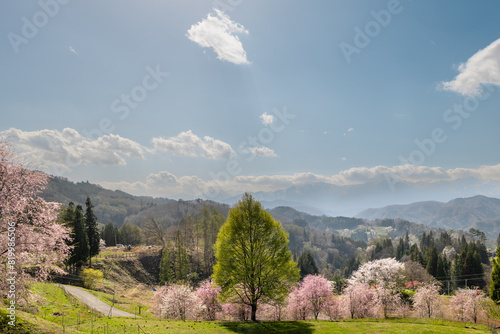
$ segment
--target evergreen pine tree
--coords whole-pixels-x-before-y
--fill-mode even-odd
[[[438,261],[437,251],[435,247],[433,246],[428,248],[427,248],[425,257],[426,267],[428,273],[435,277],[436,277]]]
[[[69,260],[69,264],[75,265],[76,267],[80,267],[83,263],[87,261],[89,254],[89,248],[88,237],[86,231],[83,212],[83,209],[81,205],[77,205],[74,212],[74,216],[72,226],[72,232],[73,242],[72,244],[74,247],[71,252]]]
[[[97,219],[92,210],[93,206],[91,202],[90,197],[87,197],[86,202],[85,222],[89,245],[89,254],[90,268],[91,266],[91,260],[92,256],[99,254],[100,248],[99,250],[100,237],[97,225]]]
[[[187,279],[189,268],[189,259],[185,245],[185,241],[182,235],[180,230],[178,230],[176,236],[175,240],[176,244],[176,255],[174,268],[175,270],[175,275],[176,281],[183,281]]]
[[[500,245],[496,248],[496,253],[494,258],[493,259],[492,264],[492,268],[490,286],[490,297],[496,304],[500,303]],[[499,235],[499,239],[500,241],[500,237]]]
[[[300,255],[298,259],[298,267],[300,271],[299,273],[301,278],[301,279],[310,274],[314,275],[318,274],[318,269],[315,262],[314,258],[309,249]]]
[[[171,252],[169,248],[170,246],[168,242],[167,245],[163,248],[162,252],[162,256],[160,266],[160,275],[159,277],[160,281],[160,285],[165,285],[163,284],[168,283],[172,282],[172,270],[171,265],[172,259]]]

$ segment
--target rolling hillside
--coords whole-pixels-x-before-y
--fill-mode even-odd
[[[457,198],[446,203],[430,201],[413,203],[406,205],[392,205],[377,209],[369,209],[361,212],[355,217],[368,219],[399,218],[421,223],[432,227],[450,229],[466,229],[474,227],[484,231],[492,238],[496,238],[498,234],[500,223],[500,199],[478,195],[470,198]]]

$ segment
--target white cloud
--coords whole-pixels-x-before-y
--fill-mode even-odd
[[[155,148],[160,151],[169,153],[175,156],[200,157],[211,159],[228,159],[235,153],[231,146],[223,141],[212,138],[213,137],[206,136],[202,139],[196,135],[190,130],[179,133],[177,136],[168,138],[153,138],[153,143]]]
[[[237,64],[249,64],[246,53],[240,40],[235,34],[241,33],[248,34],[244,26],[231,20],[228,15],[214,8],[215,15],[209,13],[207,17],[189,28],[187,38],[203,47],[211,47],[217,54],[217,59],[228,61]]]
[[[273,123],[275,119],[274,115],[271,115],[266,112],[265,112],[259,116],[261,119],[263,125],[268,125]]]
[[[480,50],[467,60],[467,62],[460,65],[458,69],[460,73],[451,81],[442,83],[442,87],[446,90],[457,92],[463,95],[470,96],[478,95],[482,93],[482,85],[491,84],[500,86],[500,39],[498,39],[485,48]]]
[[[492,166],[482,166],[476,169],[470,169],[460,168],[445,170],[439,167],[404,165],[389,167],[385,166],[365,167],[357,167],[342,171],[337,174],[328,176],[307,172],[284,175],[262,175],[258,176],[244,175],[237,176],[230,180],[222,182],[214,179],[204,180],[196,176],[183,176],[179,177],[165,171],[149,175],[145,181],[131,182],[101,182],[100,184],[107,188],[118,189],[136,194],[171,197],[176,198],[199,197],[210,192],[210,189],[217,189],[221,192],[230,196],[239,194],[245,191],[254,192],[271,192],[286,189],[293,186],[309,185],[319,182],[340,186],[360,185],[375,182],[402,181],[420,186],[445,181],[451,182],[461,179],[473,179],[486,182],[493,181],[500,181],[500,164]]]
[[[93,164],[106,166],[113,165],[127,165],[126,158],[133,158],[144,159],[144,153],[148,150],[136,142],[119,136],[114,134],[104,135],[96,139],[91,139],[84,136],[74,129],[68,128],[63,129],[62,132],[55,130],[23,131],[12,127],[11,129],[0,132],[0,137],[5,138],[14,145],[21,155],[26,160],[35,162],[40,165],[36,167],[45,171],[64,170],[81,165]]]
[[[77,55],[78,55],[78,52],[71,46],[69,46],[69,51]]]
[[[253,154],[257,156],[264,157],[277,157],[277,154],[271,149],[267,147],[249,147],[248,150]]]
[[[348,128],[343,134],[345,136],[349,133],[353,132],[354,130],[354,128],[350,127],[352,128]]]

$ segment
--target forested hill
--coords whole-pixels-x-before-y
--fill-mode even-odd
[[[379,219],[371,220],[347,217],[338,217],[320,216],[312,215],[298,211],[290,207],[277,207],[269,211],[274,218],[285,224],[292,224],[297,226],[314,228],[319,230],[335,232],[346,237],[349,237],[355,240],[362,240],[367,242],[378,237],[386,237],[397,238],[403,236],[407,233],[415,238],[415,240],[425,232],[429,233],[432,230],[438,230],[421,224],[414,223],[403,219]]]
[[[134,196],[118,190],[113,191],[88,182],[81,182],[75,183],[61,177],[51,177],[45,190],[41,193],[41,197],[50,202],[57,202],[66,205],[70,202],[83,205],[88,195],[90,197],[94,206],[94,211],[100,223],[106,223],[111,222],[119,227],[123,224],[126,217],[137,213],[160,204],[168,203],[174,201],[166,198],[156,198],[144,196]]]
[[[357,215],[358,218],[372,219],[393,218],[399,218],[417,222],[433,227],[448,229],[463,229],[476,228],[483,231],[491,238],[496,238],[500,230],[500,199],[478,195],[470,198],[457,198],[446,203],[438,202],[418,202],[405,205],[392,205],[377,209],[369,209],[362,212]]]

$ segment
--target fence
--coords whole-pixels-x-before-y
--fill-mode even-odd
[[[125,252],[117,254],[104,255],[105,259],[111,259],[130,258],[136,258],[146,256],[157,255],[160,253],[159,252],[157,249],[155,249],[146,251],[138,252]]]

